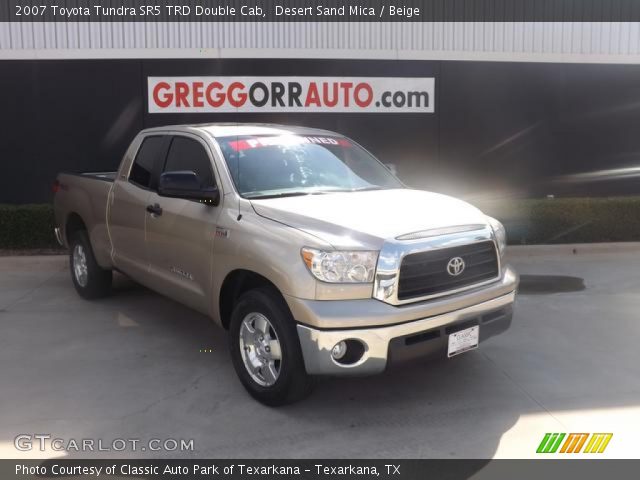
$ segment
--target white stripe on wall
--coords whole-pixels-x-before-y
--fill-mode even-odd
[[[308,58],[428,59],[611,63],[640,63],[640,23],[621,22],[429,22],[417,23],[387,22],[317,23],[313,22],[235,23],[230,22],[208,23],[128,23],[118,22],[72,23],[32,22],[18,23],[0,22],[0,59],[161,58],[229,58],[233,57]]]

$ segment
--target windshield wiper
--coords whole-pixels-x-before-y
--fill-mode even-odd
[[[362,191],[382,190],[385,188],[378,186],[367,186],[369,187],[365,187],[355,188],[349,191],[355,191],[353,192]]]
[[[323,194],[327,192],[317,191],[313,192],[305,191],[294,191],[292,192],[285,192],[270,194],[250,196],[246,196],[247,199],[265,199],[280,198],[300,196]]]
[[[367,187],[349,188],[335,189],[327,190],[326,193],[334,193],[355,192],[367,191],[376,190],[381,190],[385,189],[385,188],[378,186],[369,186]]]
[[[385,187],[375,186],[367,186],[367,187],[336,189],[332,189],[312,191],[294,191],[260,195],[245,195],[245,198],[250,199],[264,199],[281,198],[298,196],[317,195],[333,193],[354,192],[377,190],[383,190]]]

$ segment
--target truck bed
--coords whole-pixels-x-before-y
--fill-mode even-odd
[[[110,267],[110,252],[111,248],[106,219],[109,194],[118,172],[101,172],[67,173],[58,174],[57,180],[59,184],[59,189],[54,198],[55,215],[57,225],[67,225],[69,216],[76,214],[82,219],[91,241],[97,262],[104,268]],[[67,232],[63,230],[63,241],[68,244]]]

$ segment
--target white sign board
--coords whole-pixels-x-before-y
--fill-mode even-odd
[[[319,112],[348,113],[434,113],[435,78],[359,77],[206,77],[148,77],[148,113],[210,113],[243,112],[251,113],[286,112],[313,113]]]

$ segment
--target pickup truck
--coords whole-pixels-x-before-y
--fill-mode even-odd
[[[375,157],[351,139],[329,131],[298,127],[258,124],[205,124],[154,128],[141,131],[128,148],[117,172],[59,174],[55,184],[56,237],[69,249],[71,278],[79,295],[90,300],[109,294],[113,270],[208,316],[228,332],[230,351],[237,375],[250,395],[272,407],[299,400],[309,393],[316,375],[360,375],[380,373],[390,364],[425,355],[455,356],[476,348],[480,342],[509,328],[519,276],[503,260],[506,242],[504,226],[467,203],[444,195],[407,188]]]

